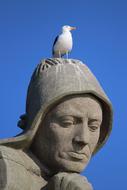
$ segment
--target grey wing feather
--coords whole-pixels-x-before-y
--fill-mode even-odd
[[[59,35],[55,38],[52,49],[52,54],[54,54],[54,47],[59,37]]]

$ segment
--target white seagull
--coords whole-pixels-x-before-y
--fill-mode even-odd
[[[56,37],[54,43],[53,42],[52,54],[54,58],[60,58],[64,55],[66,54],[66,55],[68,59],[68,54],[72,49],[73,44],[72,35],[70,31],[76,29],[76,27],[73,27],[66,25],[62,27],[62,33]]]

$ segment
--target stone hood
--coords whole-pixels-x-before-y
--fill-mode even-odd
[[[32,76],[28,89],[26,107],[26,115],[21,116],[21,120],[18,125],[23,129],[23,133],[22,133],[15,137],[8,139],[1,140],[0,143],[2,145],[18,148],[25,149],[29,148],[29,147],[32,142],[40,124],[43,119],[50,108],[58,102],[63,98],[70,95],[91,94],[97,98],[101,102],[103,110],[103,118],[100,135],[98,143],[96,148],[93,154],[95,153],[104,145],[108,138],[111,131],[112,125],[112,106],[110,101],[101,87],[99,83],[95,77],[86,65],[79,60],[54,58],[55,59],[50,59],[42,60],[35,70]]]

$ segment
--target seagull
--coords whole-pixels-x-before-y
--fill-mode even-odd
[[[60,58],[66,54],[66,55],[68,59],[68,54],[72,49],[73,44],[72,35],[70,31],[73,30],[77,29],[75,28],[77,27],[73,27],[66,25],[62,27],[62,33],[56,37],[54,41],[52,50],[52,54],[54,58]]]

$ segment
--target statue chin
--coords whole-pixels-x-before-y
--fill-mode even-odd
[[[85,162],[77,161],[68,160],[64,159],[60,159],[56,161],[58,162],[57,163],[55,166],[55,162],[52,169],[51,167],[51,172],[52,170],[54,174],[61,172],[67,172],[71,173],[69,172],[76,173],[81,173],[86,167],[89,161]]]
[[[87,164],[85,165],[81,163],[73,162],[68,162],[70,163],[66,163],[63,168],[63,172],[71,172],[74,173],[72,172],[76,173],[80,173],[86,168]]]

